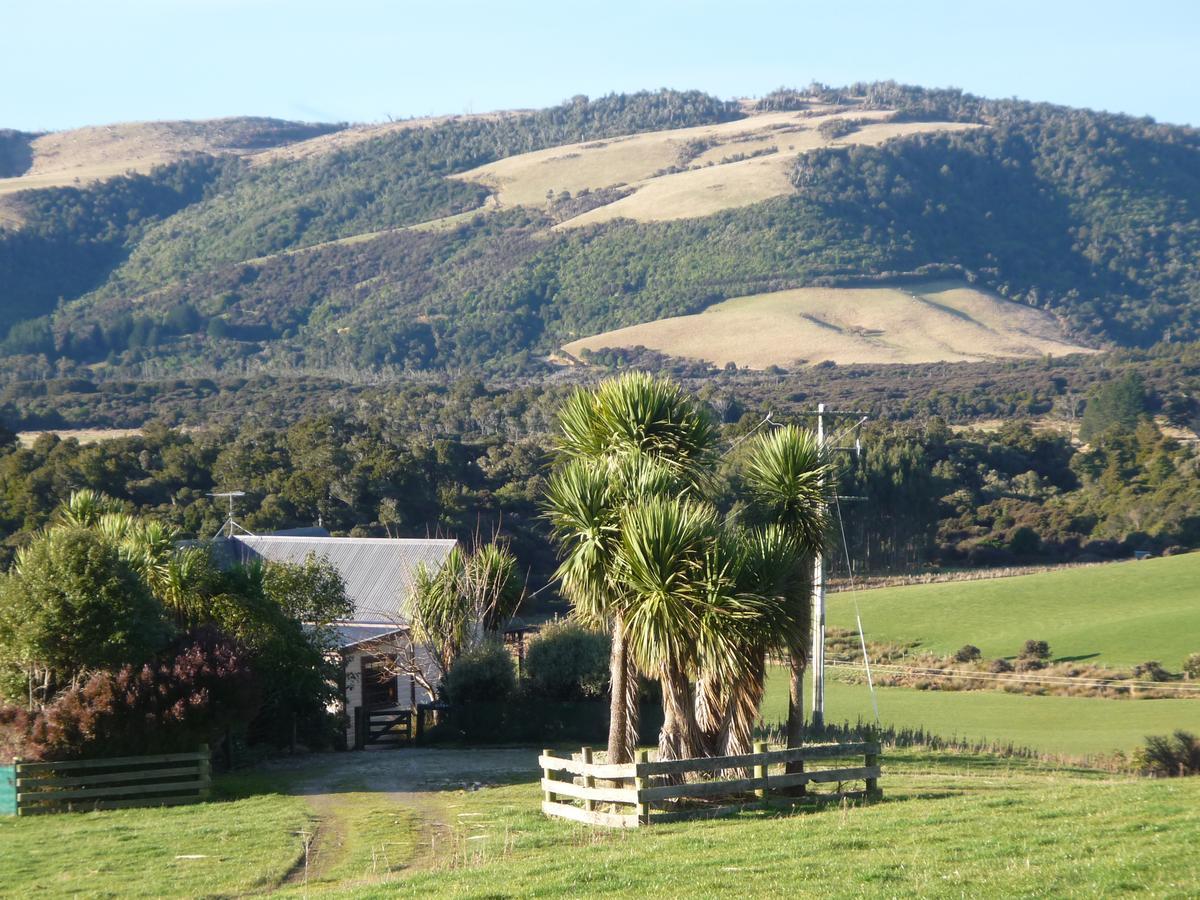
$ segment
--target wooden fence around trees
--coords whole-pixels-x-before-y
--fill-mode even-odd
[[[855,743],[809,745],[801,748],[771,750],[766,743],[757,744],[754,753],[731,756],[663,761],[650,761],[647,751],[640,751],[636,762],[625,764],[594,764],[590,748],[583,748],[578,757],[559,757],[547,748],[538,759],[542,769],[543,813],[590,824],[629,828],[661,822],[725,815],[770,804],[772,793],[788,791],[788,799],[880,798],[880,745],[874,741]],[[821,764],[863,756],[862,766],[834,768],[811,768],[813,763]],[[835,784],[836,791],[807,795],[808,784]],[[844,791],[845,784],[864,781],[864,790]]]
[[[210,752],[203,744],[197,752],[51,762],[25,762],[17,759],[10,768],[15,790],[14,812],[19,815],[143,806],[179,805],[207,799],[211,785]]]

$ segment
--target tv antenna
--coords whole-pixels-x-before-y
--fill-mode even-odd
[[[214,537],[223,535],[232,538],[236,531],[253,537],[253,533],[244,528],[235,521],[234,514],[234,499],[246,496],[244,491],[235,490],[224,492],[210,492],[206,495],[218,499],[226,499],[228,503],[227,517]]]

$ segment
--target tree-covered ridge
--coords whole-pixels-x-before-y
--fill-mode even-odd
[[[132,195],[97,221],[68,214],[81,199],[55,194],[34,222],[71,223],[59,241],[16,253],[23,233],[9,234],[0,246],[12,250],[9,309],[44,313],[59,295],[68,302],[53,317],[19,323],[3,345],[13,371],[31,370],[39,353],[64,365],[100,362],[128,372],[153,360],[159,372],[247,366],[458,371],[462,366],[501,375],[538,369],[541,358],[573,338],[654,319],[690,313],[731,297],[793,287],[954,275],[988,287],[1013,300],[1052,310],[1085,343],[1143,344],[1200,337],[1200,285],[1192,261],[1200,257],[1200,139],[1196,131],[1131,118],[1015,101],[988,101],[951,91],[930,91],[885,84],[775,92],[763,108],[801,108],[817,100],[896,110],[899,118],[978,122],[988,127],[963,133],[896,139],[881,146],[818,150],[800,157],[794,173],[795,194],[702,218],[658,223],[614,222],[566,232],[549,231],[553,216],[511,210],[461,217],[437,230],[404,227],[479,207],[485,189],[444,176],[505,155],[577,140],[736,118],[738,107],[700,94],[669,92],[576,100],[542,112],[458,119],[400,130],[332,153],[264,166],[219,165],[199,197],[171,215],[141,197],[159,191],[157,183],[121,189]],[[175,167],[156,177],[176,181],[184,170]]]

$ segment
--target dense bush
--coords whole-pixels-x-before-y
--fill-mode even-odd
[[[1013,671],[1013,665],[1007,660],[1003,658],[996,658],[989,663],[988,670],[993,673],[1008,673]]]
[[[1135,665],[1133,669],[1133,674],[1135,678],[1145,680],[1160,682],[1170,680],[1170,673],[1157,661],[1149,661]]]
[[[86,528],[63,528],[44,533],[20,554],[12,571],[0,583],[0,667],[3,671],[0,693],[25,698],[34,690],[45,700],[87,671],[145,662],[164,647],[171,634],[163,610],[137,572],[112,543]]]
[[[1200,739],[1186,731],[1178,730],[1171,737],[1161,736],[1148,736],[1139,755],[1143,769],[1149,774],[1162,777],[1176,777],[1194,775],[1200,775]]]
[[[550,623],[530,640],[525,656],[525,673],[530,693],[553,700],[582,700],[600,698],[607,694],[609,679],[609,659],[611,638],[607,634],[590,631],[573,622]]]
[[[966,644],[955,652],[954,657],[955,661],[965,663],[975,661],[981,658],[981,650],[977,647],[970,644]]]
[[[206,742],[215,744],[225,730],[251,719],[259,702],[259,687],[244,652],[211,629],[203,629],[180,640],[161,662],[139,666],[126,665],[113,672],[97,671],[79,686],[60,693],[52,702],[33,714],[15,706],[0,708],[0,752],[32,759],[65,759],[189,751]]]
[[[1024,642],[1022,650],[1021,657],[1026,659],[1047,660],[1050,656],[1050,649],[1047,641],[1031,639]]]
[[[1183,670],[1188,679],[1200,679],[1200,653],[1193,653],[1188,656],[1184,663]]]
[[[442,684],[447,702],[457,705],[484,702],[504,701],[516,691],[517,678],[512,655],[499,643],[490,643],[457,658]]]

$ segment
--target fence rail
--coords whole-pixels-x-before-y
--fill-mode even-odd
[[[757,744],[754,753],[720,757],[651,761],[646,751],[640,751],[637,763],[624,764],[593,764],[591,748],[583,748],[578,758],[559,757],[547,748],[538,759],[542,769],[543,813],[590,824],[629,828],[660,822],[728,814],[768,804],[772,792],[788,789],[801,794],[809,784],[843,784],[859,781],[866,783],[864,791],[823,793],[820,798],[858,796],[879,799],[880,746],[875,740],[855,743],[813,745],[801,748],[769,749],[765,743]],[[863,757],[862,766],[808,769],[808,763],[852,758]]]
[[[16,759],[11,768],[15,797],[12,812],[23,815],[80,810],[111,809],[136,806],[177,805],[207,799],[211,785],[210,753],[207,745],[202,745],[197,752],[54,762],[25,762]]]

